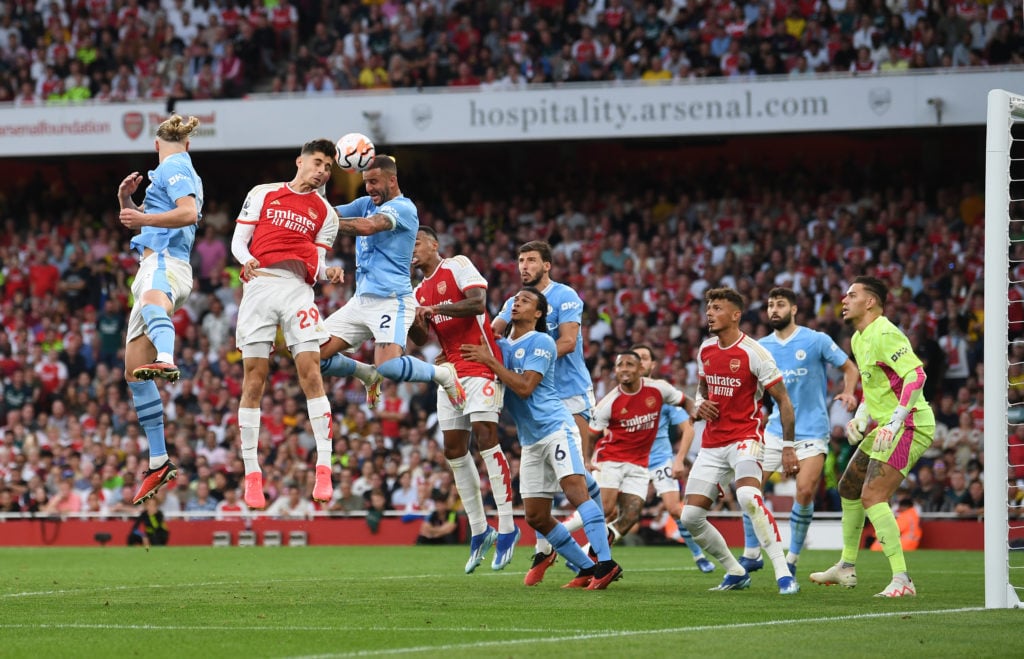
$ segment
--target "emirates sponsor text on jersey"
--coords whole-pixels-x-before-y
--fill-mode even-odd
[[[306,233],[313,232],[317,230],[316,222],[292,210],[271,207],[265,209],[267,219],[274,225],[278,226],[291,230]]]
[[[641,430],[655,428],[660,416],[660,409],[659,411],[630,417],[623,418],[621,422],[622,427],[627,430]]]
[[[709,395],[722,396],[732,396],[735,388],[742,386],[742,379],[735,377],[731,377],[712,374],[706,374],[705,378],[707,383]]]

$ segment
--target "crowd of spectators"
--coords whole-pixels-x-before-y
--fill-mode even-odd
[[[820,0],[635,2],[628,0],[504,2],[419,0],[415,1],[263,0],[6,0],[0,3],[0,100],[24,105],[96,99],[107,103],[139,100],[237,98],[254,91],[331,94],[339,90],[397,87],[478,86],[483,89],[521,89],[530,84],[622,80],[681,80],[723,76],[742,79],[766,75],[812,76],[829,71],[863,74],[907,69],[1022,64],[1024,57],[1019,11],[1010,0]]]
[[[692,392],[696,383],[695,353],[706,332],[701,294],[710,286],[733,285],[749,300],[742,328],[756,338],[767,333],[764,298],[773,285],[791,286],[799,295],[800,322],[829,333],[848,351],[850,332],[840,317],[840,301],[851,278],[866,271],[882,278],[892,286],[887,315],[910,336],[928,372],[927,394],[940,422],[935,445],[906,487],[918,490],[925,510],[960,512],[960,496],[982,477],[983,201],[974,184],[864,186],[789,177],[750,177],[755,183],[707,189],[679,179],[658,189],[640,174],[606,171],[603,179],[573,189],[551,183],[529,191],[485,185],[464,196],[441,192],[418,198],[421,223],[437,229],[443,255],[467,254],[490,282],[488,303],[492,315],[519,286],[516,247],[527,240],[546,239],[554,246],[553,278],[578,289],[586,305],[582,339],[598,397],[610,389],[614,353],[636,341],[651,344],[661,353],[657,374]],[[146,462],[146,436],[141,433],[123,379],[123,344],[130,281],[137,265],[111,203],[95,214],[83,208],[73,180],[63,180],[1,200],[6,221],[0,236],[0,287],[2,410],[0,417],[0,512],[135,514],[129,501]],[[163,512],[223,517],[245,510],[237,491],[243,475],[236,415],[242,377],[241,356],[234,343],[234,325],[241,289],[228,246],[234,223],[225,203],[214,194],[234,172],[207,172],[207,205],[194,252],[195,289],[186,306],[174,315],[182,380],[164,386],[167,444],[180,476],[159,495]],[[438,495],[458,506],[436,426],[434,385],[386,383],[379,406],[369,409],[361,383],[331,378],[327,383],[333,410],[335,497],[327,508],[338,512],[430,512]],[[274,515],[309,516],[315,446],[291,359],[279,345],[262,411],[260,458]],[[351,273],[346,284],[319,287],[317,302],[325,314],[338,308],[353,292],[354,241],[341,237],[333,257]],[[846,418],[836,416],[830,486],[850,455],[842,431]],[[517,482],[520,452],[512,419],[502,418],[499,432]],[[1020,403],[1024,382],[1019,372],[1011,378],[1010,401]],[[439,348],[430,343],[413,352],[430,361]],[[1023,305],[1015,305],[1013,331],[1024,328]],[[481,479],[486,502],[490,494],[487,477]],[[1024,431],[1013,436],[1024,451]],[[372,360],[365,346],[356,357]]]

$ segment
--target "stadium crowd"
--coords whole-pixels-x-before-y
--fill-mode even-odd
[[[766,177],[758,184],[713,189],[668,185],[659,193],[639,181],[609,179],[603,185],[537,190],[534,197],[502,187],[478,189],[464,198],[441,192],[420,201],[420,222],[438,230],[443,255],[467,254],[490,282],[489,305],[492,315],[519,285],[516,248],[527,240],[546,239],[554,246],[553,279],[572,285],[585,301],[584,346],[598,398],[610,389],[614,353],[638,341],[655,346],[661,355],[657,374],[692,392],[696,383],[695,352],[705,335],[702,294],[709,286],[732,285],[750,302],[741,327],[756,338],[767,334],[765,296],[774,285],[790,286],[799,294],[800,323],[830,333],[848,353],[850,334],[839,313],[848,282],[859,273],[875,274],[892,286],[887,315],[908,334],[927,367],[927,395],[940,423],[935,444],[906,486],[923,509],[978,517],[981,503],[972,498],[982,477],[983,199],[971,183],[922,192],[912,186],[862,186],[800,180],[799,191]],[[5,200],[5,229],[0,235],[2,412],[0,425],[0,512],[137,514],[130,501],[146,461],[147,445],[128,398],[123,375],[124,336],[131,277],[138,266],[110,203],[99,214],[86,210],[72,180],[23,189]],[[186,306],[174,315],[181,381],[163,385],[168,450],[180,470],[175,484],[159,493],[163,512],[215,516],[245,510],[238,490],[243,475],[237,418],[242,373],[241,356],[234,344],[234,325],[241,289],[228,245],[234,224],[229,202],[210,194],[193,256],[196,287]],[[379,406],[368,408],[362,383],[332,378],[327,383],[336,422],[333,427],[335,494],[327,509],[341,513],[394,510],[416,514],[431,510],[439,495],[459,506],[436,427],[434,384],[385,384]],[[308,500],[315,446],[292,361],[278,348],[262,408],[260,458],[273,515],[306,516],[315,509]],[[851,450],[841,431],[849,417],[834,410],[832,450],[818,509],[826,511]],[[346,284],[319,286],[317,302],[324,315],[344,304],[352,292],[352,276]],[[498,427],[516,480],[520,452],[511,418]],[[335,262],[353,271],[354,242],[344,236],[335,244]],[[1020,402],[1024,386],[1019,370],[1011,373],[1010,402]],[[430,343],[411,351],[431,362],[439,347]],[[1014,305],[1014,332],[1024,327],[1021,305]],[[217,174],[211,174],[207,190],[218,190]],[[1024,432],[1013,439],[1024,451]],[[489,480],[480,479],[487,502]]]
[[[105,102],[132,102],[137,100],[236,98],[251,92],[330,94],[340,90],[396,87],[477,86],[494,89],[521,89],[530,84],[622,80],[664,81],[714,77],[745,79],[765,75],[813,76],[827,72],[862,74],[922,68],[973,67],[1024,63],[1024,40],[1014,4],[1007,0],[803,0],[687,2],[680,0],[642,3],[625,0],[506,2],[375,1],[243,0],[45,0],[20,2],[0,1],[0,101],[26,105],[95,99]]]

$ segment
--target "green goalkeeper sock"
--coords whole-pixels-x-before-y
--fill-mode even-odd
[[[901,542],[900,531],[895,517],[890,506],[884,502],[873,505],[865,511],[874,528],[877,537],[885,555],[889,560],[893,575],[906,572],[906,562]]]
[[[852,565],[856,563],[859,551],[865,518],[865,510],[860,499],[853,499],[841,498],[842,512],[843,550],[841,560]]]

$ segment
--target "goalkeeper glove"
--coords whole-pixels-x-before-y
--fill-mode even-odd
[[[852,446],[856,446],[863,440],[864,434],[867,429],[870,419],[865,403],[860,403],[854,417],[846,424],[846,434],[848,441]]]
[[[873,446],[873,451],[878,452],[886,452],[890,449],[904,422],[910,411],[905,407],[899,405],[894,411],[890,421],[878,429]]]

